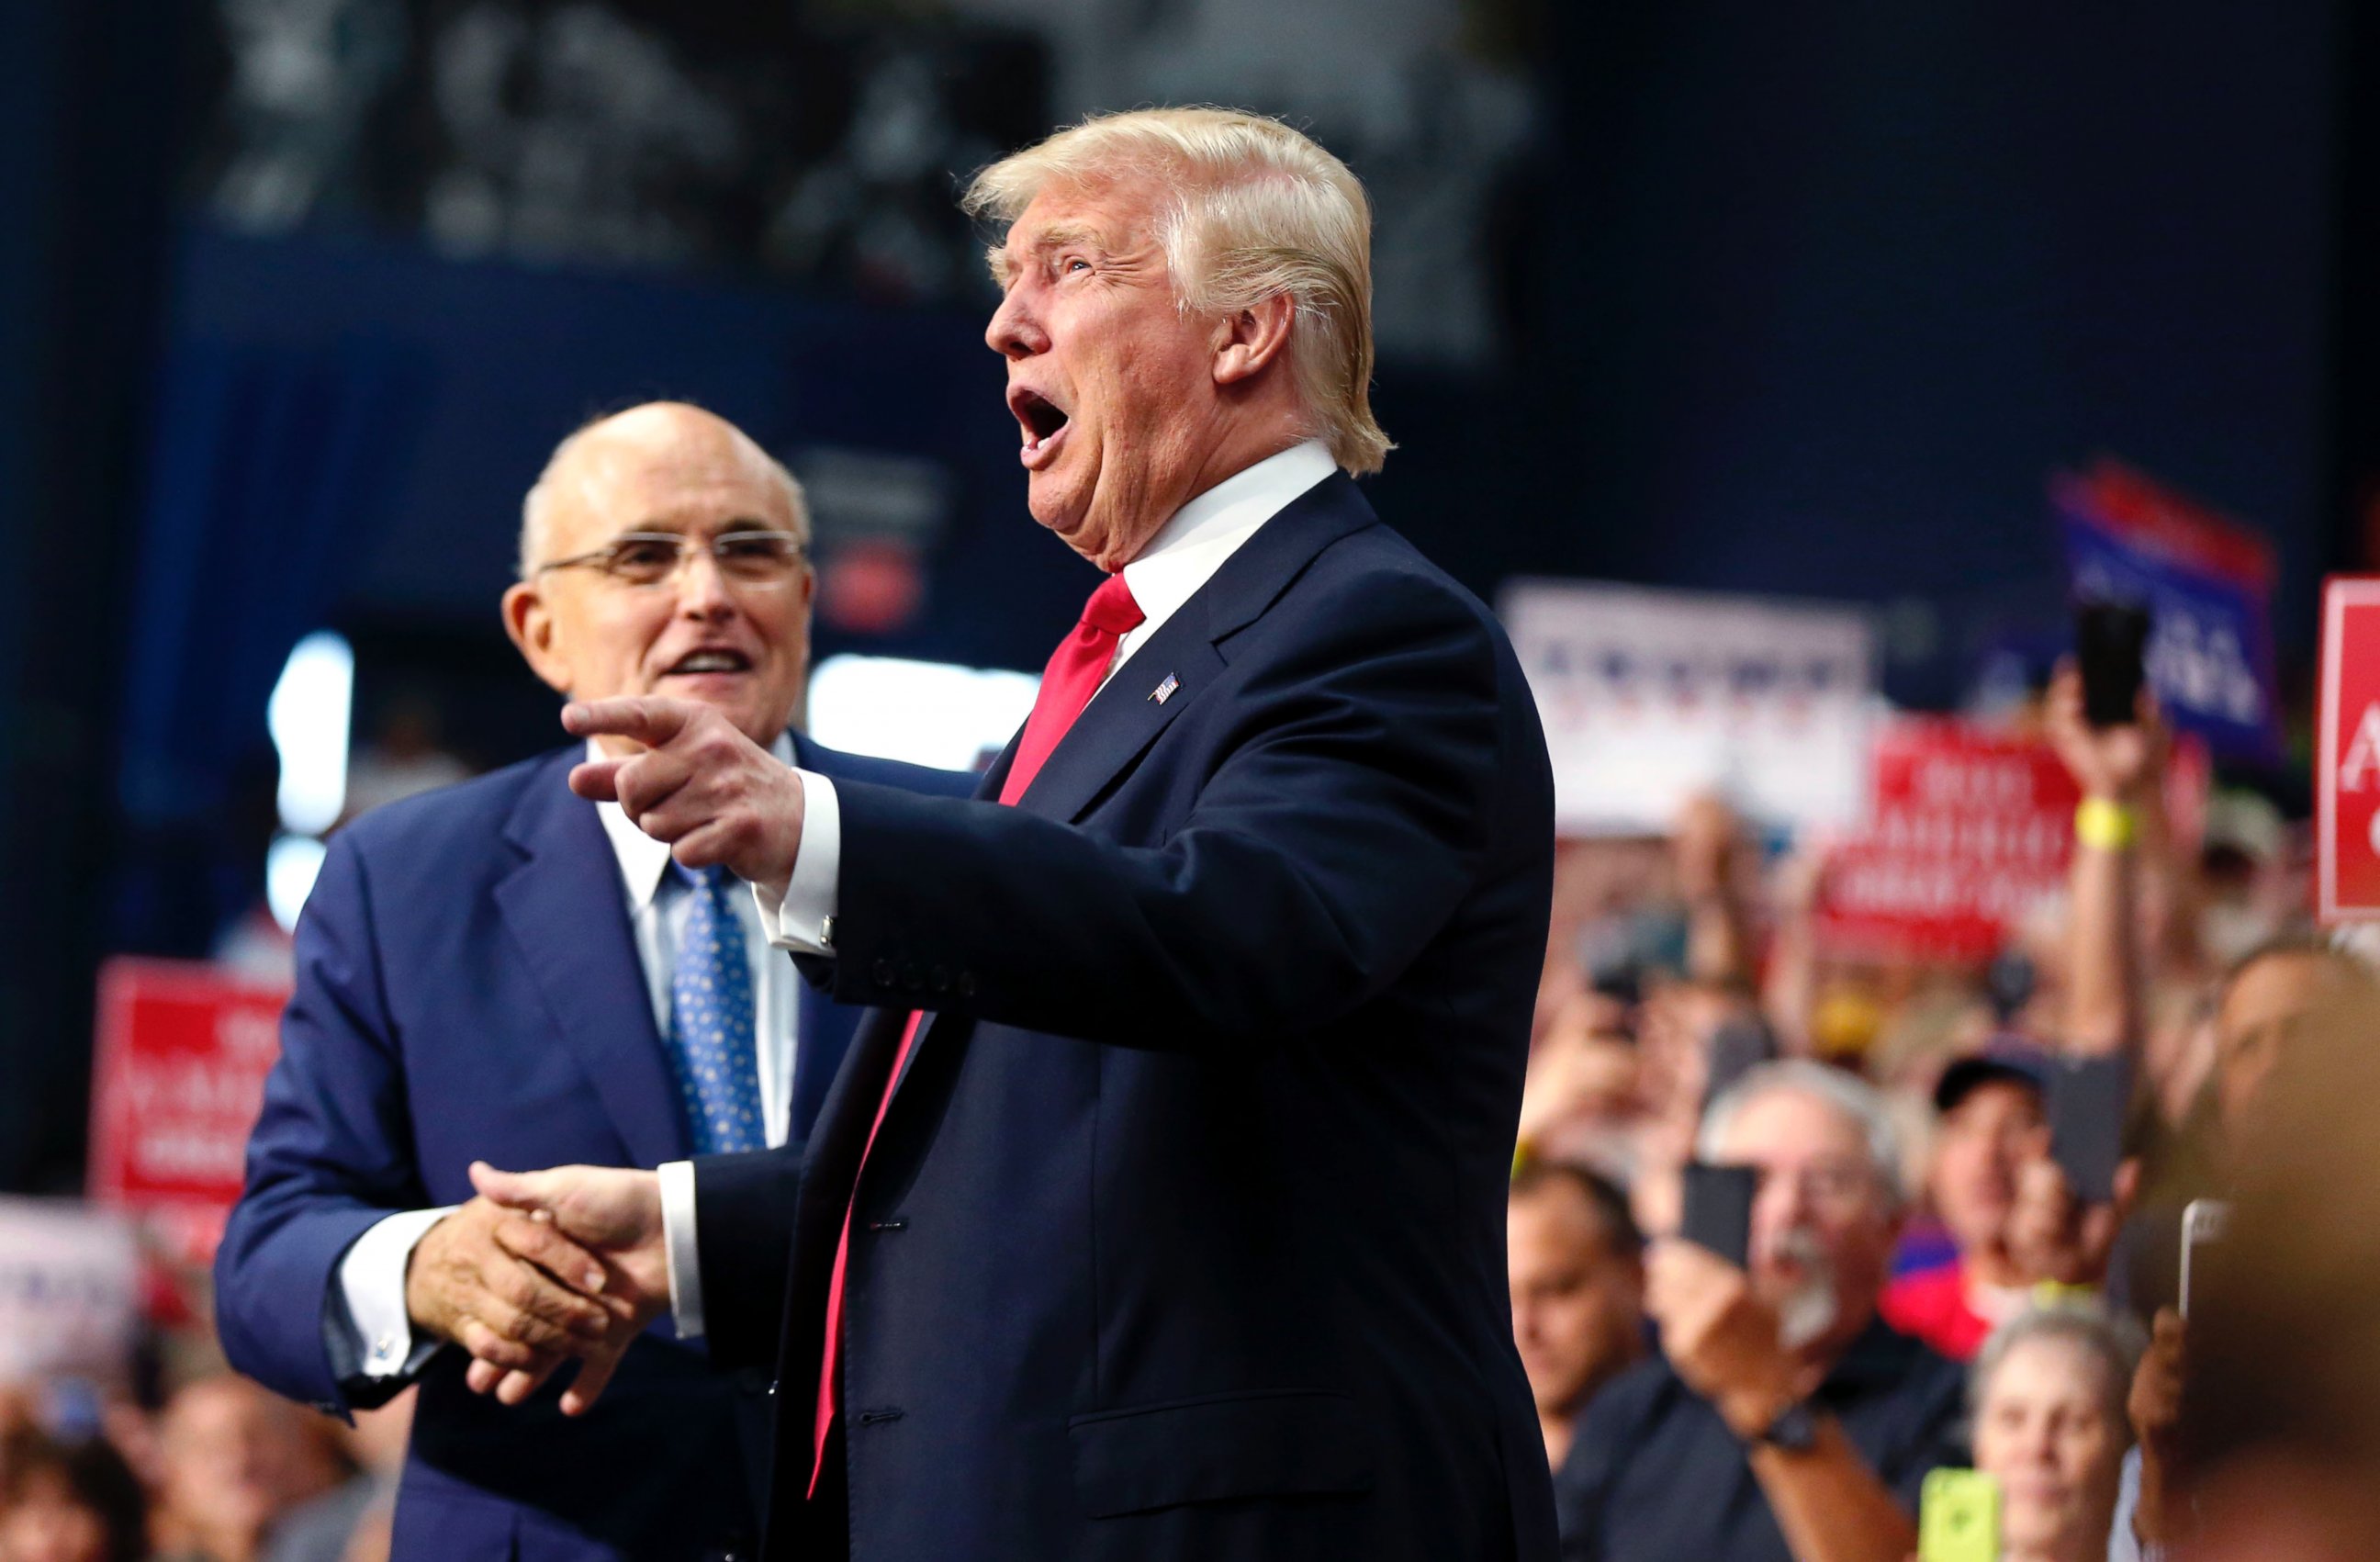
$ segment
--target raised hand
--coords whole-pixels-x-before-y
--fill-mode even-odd
[[[2086,1202],[2079,1198],[2051,1153],[2049,1129],[2035,1131],[2020,1171],[2007,1229],[2010,1255],[2029,1280],[2076,1286],[2099,1286],[2105,1282],[2113,1249],[2135,1198],[2140,1170],[2138,1161],[2128,1159],[2118,1166],[2109,1202]]]
[[[583,1361],[577,1376],[561,1397],[564,1414],[580,1415],[595,1403],[634,1337],[669,1304],[669,1287],[658,1178],[650,1171],[580,1165],[516,1174],[474,1162],[469,1175],[483,1199],[526,1216],[528,1224],[548,1226],[593,1257],[602,1271],[602,1293],[611,1304],[604,1330],[595,1338],[578,1335],[540,1351],[529,1361],[496,1360],[477,1351],[466,1379],[476,1393],[492,1392],[504,1404],[519,1404],[571,1356]]]
[[[1658,1325],[1663,1351],[1687,1387],[1710,1403],[1742,1437],[1756,1437],[1795,1399],[1796,1367],[1783,1348],[1777,1313],[1754,1290],[1746,1272],[1697,1245],[1677,1239],[1655,1242],[1646,1254],[1646,1314]]]
[[[581,798],[618,801],[631,821],[649,836],[671,845],[675,860],[689,869],[722,865],[745,882],[782,889],[791,877],[802,840],[804,793],[800,776],[735,727],[720,711],[703,704],[648,695],[571,703],[563,710],[564,726],[576,736],[622,738],[642,747],[642,752],[582,763],[570,773],[570,787]]]
[[[2108,727],[2093,727],[2085,718],[2082,677],[2078,667],[2070,661],[2059,664],[2046,692],[2044,716],[2046,736],[2084,795],[2134,805],[2150,799],[2167,757],[2169,739],[2152,692],[2144,685],[2139,695],[2133,722]]]

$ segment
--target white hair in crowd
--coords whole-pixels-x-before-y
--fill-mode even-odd
[[[1716,1160],[1732,1125],[1750,1105],[1775,1093],[1792,1092],[1815,1098],[1840,1112],[1859,1131],[1878,1186],[1891,1208],[1898,1209],[1905,1200],[1898,1136],[1886,1100],[1873,1086],[1843,1070],[1806,1059],[1788,1059],[1764,1063],[1750,1069],[1706,1106],[1696,1137],[1696,1154],[1705,1161]]]
[[[2145,1347],[2140,1328],[2130,1318],[2112,1315],[2093,1302],[2061,1301],[2033,1305],[1993,1330],[1969,1370],[1970,1410],[1980,1410],[1996,1373],[2019,1346],[2039,1337],[2070,1342],[2095,1359],[2102,1369],[2103,1409],[2126,1443],[2131,1438],[2127,1405],[2135,1370]]]
[[[601,431],[621,432],[617,425],[628,421],[651,421],[692,412],[718,422],[745,457],[784,490],[794,534],[808,547],[811,535],[811,521],[805,491],[791,471],[736,425],[690,402],[653,401],[598,416],[580,425],[557,445],[524,498],[518,541],[518,574],[527,581],[545,564],[552,510],[558,495],[557,475],[586,439]]]
[[[968,214],[1012,224],[1046,188],[1089,188],[1117,179],[1148,178],[1172,191],[1159,237],[1180,306],[1188,312],[1227,314],[1284,294],[1295,304],[1289,352],[1301,400],[1338,464],[1355,476],[1378,470],[1392,445],[1372,416],[1367,394],[1375,358],[1371,326],[1370,208],[1364,189],[1344,164],[1308,137],[1276,119],[1239,111],[1205,106],[1148,109],[1092,116],[978,172],[962,201]],[[990,257],[995,277],[1002,275],[1003,257],[996,248]]]

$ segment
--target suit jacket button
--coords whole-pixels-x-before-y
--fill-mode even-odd
[[[961,971],[956,980],[956,990],[962,997],[970,998],[976,995],[978,989],[977,979],[972,971]]]
[[[905,962],[901,970],[901,981],[904,988],[912,992],[919,990],[923,984],[923,976],[919,967],[914,962]]]
[[[873,965],[871,973],[877,984],[880,987],[891,987],[894,983],[896,977],[895,968],[891,960],[879,958]]]
[[[929,973],[929,982],[931,991],[939,995],[947,992],[951,986],[950,974],[945,967],[934,966]]]

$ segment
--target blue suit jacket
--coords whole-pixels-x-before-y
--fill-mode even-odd
[[[1540,724],[1512,649],[1489,613],[1377,520],[1353,483],[1334,476],[1275,516],[1109,680],[1014,809],[845,786],[836,960],[818,971],[841,997],[879,999],[820,1118],[803,1177],[769,1153],[699,1161],[697,1224],[714,1351],[779,1367],[776,1476],[766,1556],[843,1556],[831,1504],[805,1504],[829,1267],[852,1208],[841,1390],[850,1556],[867,1562],[1544,1562],[1555,1548],[1548,1476],[1534,1406],[1512,1341],[1504,1253],[1505,1192],[1551,893],[1552,787]],[[909,1007],[931,1009],[866,1165],[859,1163]]]
[[[347,1378],[324,1326],[339,1261],[357,1236],[391,1211],[466,1202],[473,1158],[516,1169],[573,1163],[649,1166],[686,1154],[686,1135],[630,928],[616,858],[592,805],[569,793],[565,777],[585,750],[576,747],[372,812],[336,834],[297,933],[298,982],[249,1153],[246,1190],[232,1215],[216,1263],[218,1328],[231,1363],[281,1393],[336,1413],[389,1398],[402,1384]],[[693,1557],[756,1528],[737,1424],[739,1386],[662,1324],[633,1348],[605,1400],[586,1419],[561,1417],[554,1385],[516,1411],[469,1394],[461,1352],[446,1348],[426,1365],[396,1519],[395,1556],[455,1562],[476,1557]],[[790,1155],[794,1160],[847,1048],[856,1012],[806,992],[800,1011]],[[958,793],[974,778],[829,752],[795,735],[796,763],[846,780]]]

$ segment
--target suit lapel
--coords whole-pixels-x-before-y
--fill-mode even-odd
[[[1227,665],[1221,644],[1259,616],[1322,549],[1340,537],[1378,520],[1352,480],[1336,473],[1293,501],[1253,535],[1099,690],[1015,804],[1023,811],[1072,823],[1079,817],[1220,674]],[[939,1049],[963,1043],[973,1033],[972,1017],[927,1014],[895,1090],[915,1073],[930,1040]],[[977,791],[978,799],[995,799],[1015,755],[1014,738]],[[871,1123],[900,1031],[896,1024],[865,1109]]]
[[[1235,551],[1212,576],[1099,689],[1048,758],[1017,803],[1030,812],[1070,822],[1076,820],[1149,745],[1213,683],[1227,664],[1220,645],[1260,616],[1313,558],[1333,540],[1377,519],[1351,479],[1335,473],[1286,506]]]
[[[541,768],[506,824],[505,836],[524,860],[494,889],[499,909],[553,1019],[564,1043],[577,1055],[637,1165],[647,1166],[686,1157],[688,1140],[631,931],[617,861],[593,806],[569,792],[565,777],[579,755],[566,750]]]

